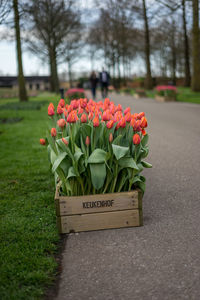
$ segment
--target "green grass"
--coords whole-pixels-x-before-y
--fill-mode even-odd
[[[191,89],[190,88],[180,87],[178,89],[177,101],[183,102],[187,102],[200,104],[200,92],[195,92],[191,91]]]
[[[33,101],[41,101],[46,100],[46,104],[39,110],[1,110],[1,105],[12,100],[0,100],[0,118],[24,118],[21,122],[10,124],[6,124],[0,125],[0,200],[0,295],[0,299],[16,300],[20,299],[40,299],[42,296],[46,287],[51,283],[55,275],[57,266],[54,256],[58,248],[59,236],[56,226],[56,222],[54,206],[54,181],[49,168],[46,149],[39,144],[39,138],[45,136],[47,121],[47,106],[50,101],[57,103],[58,97],[50,95],[43,95],[29,100]],[[18,102],[15,98],[11,102]]]

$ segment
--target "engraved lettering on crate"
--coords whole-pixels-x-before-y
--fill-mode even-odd
[[[88,209],[89,208],[93,208],[108,207],[112,207],[114,203],[114,200],[108,200],[104,201],[104,200],[102,201],[98,201],[84,202],[82,203],[83,207],[84,208]]]

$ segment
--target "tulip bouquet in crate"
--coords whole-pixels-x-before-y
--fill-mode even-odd
[[[62,199],[66,196],[66,201],[74,201],[82,197],[80,207],[93,209],[97,207],[101,208],[112,207],[111,202],[105,202],[110,199],[108,195],[124,195],[125,199],[123,204],[116,202],[117,208],[121,207],[120,211],[123,210],[122,206],[134,202],[135,208],[139,209],[139,199],[145,190],[145,177],[141,175],[143,168],[148,168],[152,165],[143,160],[147,157],[149,151],[148,146],[148,134],[146,133],[147,121],[144,112],[131,114],[130,106],[123,111],[121,104],[116,105],[106,97],[105,101],[96,102],[82,98],[78,100],[72,100],[70,105],[65,104],[65,100],[61,99],[56,109],[52,103],[48,106],[48,113],[50,120],[50,128],[48,132],[46,140],[41,140],[41,144],[48,144],[48,154],[55,177],[55,184],[59,183],[57,190],[56,199]],[[100,200],[94,203],[85,199],[96,199],[103,196],[108,200]],[[132,191],[136,191],[135,194],[128,194]],[[61,213],[59,208],[58,216]],[[136,202],[132,201],[136,197]],[[130,224],[127,220],[125,224]]]
[[[81,88],[70,88],[72,89],[68,89],[66,93],[66,99],[68,100],[69,104],[71,100],[75,99],[84,98],[85,96],[85,90]]]

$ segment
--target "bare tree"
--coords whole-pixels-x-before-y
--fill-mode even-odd
[[[27,38],[29,46],[29,49],[38,55],[43,59],[49,60],[48,61],[50,69],[51,79],[51,91],[55,92],[59,92],[59,84],[57,68],[59,61],[60,57],[63,56],[63,48],[64,42],[70,34],[70,33],[76,25],[79,20],[80,16],[73,10],[72,1],[70,0],[59,0],[61,1],[53,0],[30,0],[26,8],[27,13],[28,12],[27,16],[29,19],[30,26],[29,30],[31,33]]]
[[[11,6],[11,2],[8,0],[0,0],[0,25],[5,22],[6,18],[8,15],[10,11]]]
[[[28,99],[25,86],[25,81],[23,72],[22,55],[21,45],[20,28],[20,22],[18,6],[18,0],[13,0],[14,19],[15,28],[16,38],[16,47],[17,57],[18,73],[18,77],[19,95],[20,101],[27,101]]]

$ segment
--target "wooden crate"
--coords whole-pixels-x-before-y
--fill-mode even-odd
[[[155,99],[159,102],[165,102],[176,101],[176,97],[161,96],[157,95],[156,94]]]
[[[65,233],[87,231],[105,229],[128,227],[139,226],[143,226],[142,207],[142,192],[138,189],[130,192],[126,192],[105,194],[101,194],[81,196],[73,196],[71,197],[59,195],[59,187],[57,187],[55,197],[57,223],[60,233]]]

